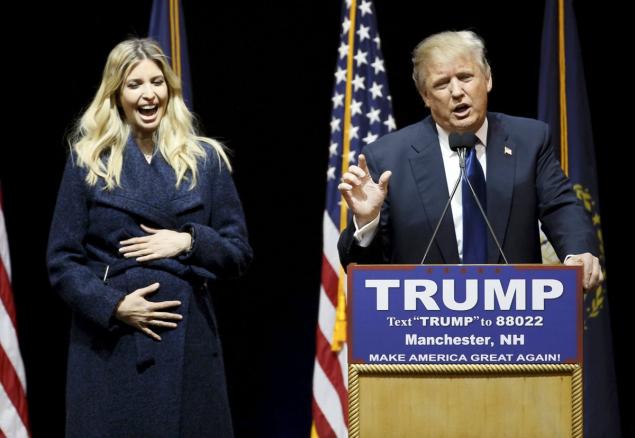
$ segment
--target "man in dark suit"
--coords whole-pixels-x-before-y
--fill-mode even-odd
[[[492,87],[492,77],[482,40],[471,31],[437,33],[422,41],[413,52],[413,78],[421,96],[432,114],[422,121],[390,134],[365,148],[357,166],[351,166],[343,176],[339,189],[353,214],[353,219],[340,237],[338,245],[341,263],[420,263],[459,172],[459,156],[449,148],[449,133],[474,133],[478,140],[473,153],[473,164],[478,167],[484,185],[482,200],[493,229],[510,263],[540,263],[539,221],[561,260],[568,265],[582,265],[584,288],[593,288],[603,280],[598,258],[590,253],[595,241],[593,228],[554,155],[548,126],[540,121],[487,112],[488,93]],[[499,263],[503,261],[492,237],[485,234],[484,221],[482,227],[482,257],[476,261],[472,258],[473,231],[467,230],[481,217],[467,215],[468,193],[458,190],[451,204],[451,211],[444,216],[437,236],[424,262],[434,264],[477,263]]]

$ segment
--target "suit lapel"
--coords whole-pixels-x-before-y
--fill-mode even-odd
[[[202,183],[202,175],[199,174],[198,186],[190,190],[190,180],[182,181],[180,185],[176,188],[176,175],[172,167],[166,162],[161,154],[155,155],[156,163],[156,171],[160,174],[161,178],[170,189],[170,197],[166,205],[170,206],[173,215],[177,216],[192,210],[199,206],[202,206],[200,187]],[[203,165],[198,168],[201,169]]]
[[[412,145],[417,154],[410,158],[410,164],[413,175],[422,204],[423,210],[428,223],[431,237],[448,199],[448,188],[438,136],[432,118],[428,117],[422,123],[422,132],[418,137],[420,141]],[[441,223],[435,242],[442,256],[445,263],[459,263],[459,259],[453,220],[451,211],[449,208]]]
[[[488,216],[495,234],[503,247],[512,202],[517,152],[513,144],[509,142],[508,137],[499,119],[492,114],[488,114],[488,121],[487,166],[486,186],[487,190],[487,208]],[[488,235],[488,263],[495,264],[499,261],[499,254],[498,249],[492,237]]]

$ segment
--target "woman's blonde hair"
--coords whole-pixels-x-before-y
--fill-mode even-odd
[[[181,82],[168,63],[167,58],[157,43],[150,39],[129,39],[118,44],[109,54],[98,91],[87,109],[79,119],[75,128],[69,139],[69,143],[77,158],[78,164],[88,170],[86,182],[93,187],[101,177],[105,183],[105,189],[111,190],[120,185],[121,172],[123,161],[123,152],[131,132],[131,128],[126,121],[119,100],[125,79],[136,65],[142,60],[149,59],[156,63],[164,75],[168,90],[168,101],[163,118],[154,134],[154,141],[163,157],[175,171],[177,188],[184,180],[190,180],[190,189],[196,186],[198,173],[197,162],[206,158],[207,154],[202,143],[208,143],[222,159],[231,171],[231,167],[223,147],[218,141],[198,135],[194,126],[194,117],[184,103]]]

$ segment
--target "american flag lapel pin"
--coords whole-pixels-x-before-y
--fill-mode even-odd
[[[504,148],[504,154],[507,155],[511,156],[512,154],[512,149],[506,146]]]

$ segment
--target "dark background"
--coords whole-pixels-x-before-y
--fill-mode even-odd
[[[320,274],[322,214],[324,205],[332,86],[340,26],[340,2],[278,1],[184,2],[194,96],[194,110],[200,117],[205,134],[221,139],[233,152],[234,178],[244,204],[255,260],[248,276],[216,300],[225,350],[231,400],[237,436],[307,437],[309,432],[311,387]],[[20,342],[27,373],[30,414],[34,437],[63,434],[65,370],[69,313],[61,300],[50,291],[45,270],[45,246],[57,189],[66,154],[65,135],[95,93],[107,55],[115,44],[130,36],[145,36],[148,28],[151,0],[95,2],[51,2],[44,6],[24,2],[3,13],[7,24],[4,28],[3,141],[0,168],[11,253]],[[410,51],[421,38],[440,30],[472,28],[486,39],[494,82],[489,109],[535,118],[543,5],[538,1],[437,2],[376,0],[375,4],[397,127],[416,122],[426,114],[410,78]],[[632,75],[621,47],[618,3],[604,0],[601,5],[576,3],[576,7],[591,107],[598,167],[616,359],[625,436],[635,432],[628,407],[633,397],[624,389],[633,383],[626,358],[630,332],[629,313],[632,303],[625,258],[626,210],[630,196],[629,183],[622,131],[631,127],[633,118]]]

